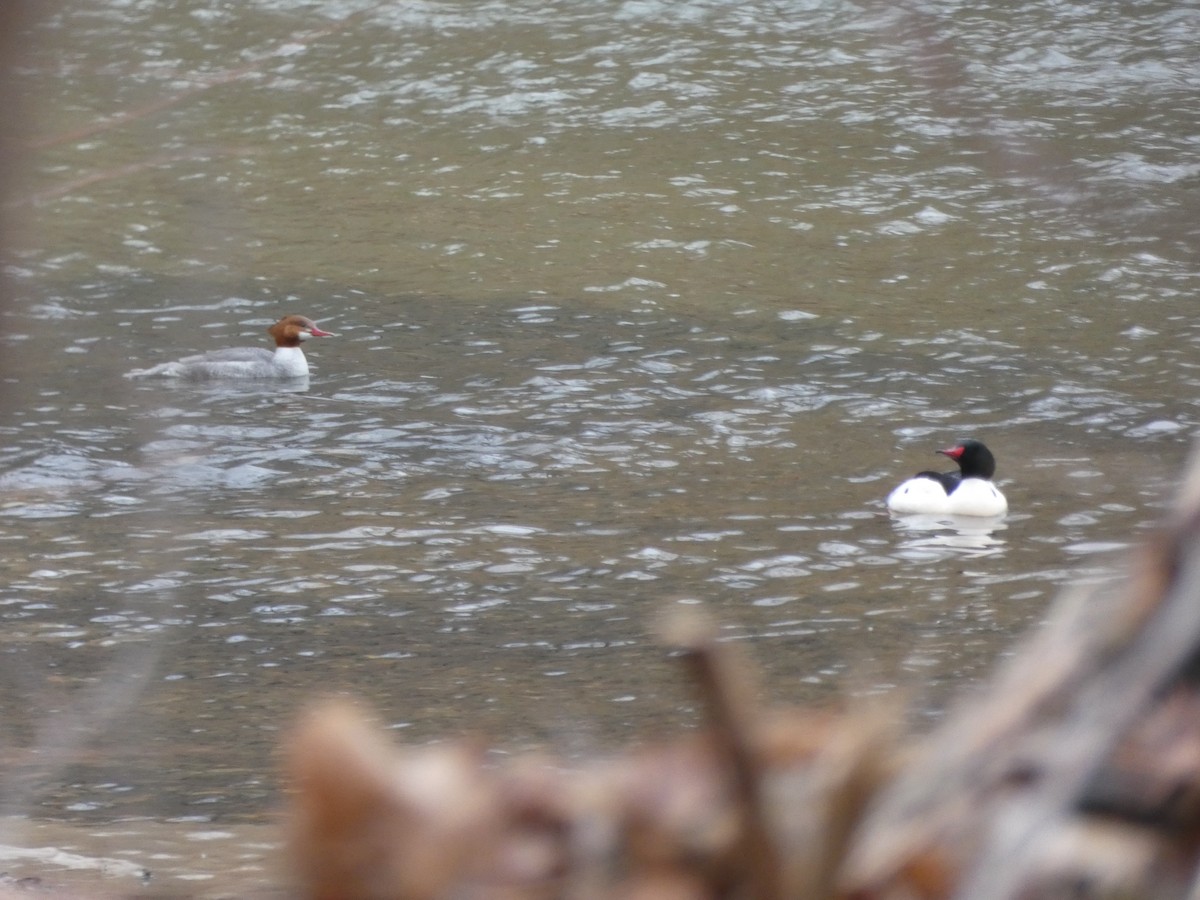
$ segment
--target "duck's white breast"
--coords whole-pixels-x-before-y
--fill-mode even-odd
[[[300,347],[277,347],[273,356],[272,365],[277,370],[276,374],[283,377],[298,377],[310,374],[306,357]]]
[[[948,498],[948,512],[955,515],[980,516],[994,516],[1003,515],[1007,510],[1008,506],[1006,498],[990,480],[975,478],[969,478],[963,480],[953,493]]]

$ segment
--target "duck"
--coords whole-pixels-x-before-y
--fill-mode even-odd
[[[988,447],[978,440],[961,440],[953,446],[935,452],[955,461],[959,467],[959,472],[923,471],[899,485],[887,496],[886,505],[890,511],[900,514],[951,515],[986,517],[1001,516],[1007,512],[1008,504],[1005,497],[992,481],[996,467],[995,459]]]
[[[320,329],[312,319],[299,315],[287,315],[266,329],[276,345],[274,351],[263,348],[231,348],[214,350],[126,373],[128,379],[159,377],[186,380],[204,380],[299,379],[309,375],[309,364],[300,345],[309,338],[337,336],[333,333]]]

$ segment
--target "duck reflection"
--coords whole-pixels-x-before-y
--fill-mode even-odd
[[[1008,542],[999,534],[1008,529],[1004,516],[991,517],[914,514],[912,515],[892,516],[893,526],[903,539],[896,554],[902,557],[919,558],[942,555],[946,552],[974,557],[1000,555]]]

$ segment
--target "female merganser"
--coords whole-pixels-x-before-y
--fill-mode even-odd
[[[308,363],[300,344],[311,337],[336,336],[319,328],[310,318],[291,314],[283,318],[267,329],[276,344],[274,352],[261,348],[231,348],[185,357],[179,360],[129,372],[126,377],[134,378],[156,376],[194,380],[219,379],[259,379],[300,378],[309,375]]]
[[[1007,512],[1007,500],[991,481],[995,471],[995,458],[984,444],[975,440],[963,440],[950,448],[935,451],[956,461],[961,469],[956,473],[945,473],[922,471],[893,490],[886,500],[889,510],[903,514],[998,516]]]

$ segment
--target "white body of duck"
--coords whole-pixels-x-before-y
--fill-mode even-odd
[[[320,329],[312,320],[302,316],[292,315],[283,318],[267,329],[276,344],[274,352],[263,348],[234,348],[211,351],[127,373],[128,378],[159,377],[192,380],[237,379],[295,379],[309,375],[309,365],[300,344],[311,337],[336,336]]]
[[[1007,500],[992,481],[995,470],[995,459],[985,445],[976,440],[964,440],[949,449],[935,451],[956,461],[960,472],[943,473],[930,471],[921,472],[900,485],[890,493],[886,502],[890,511],[901,514],[952,515],[990,517],[1003,515],[1008,508]]]

